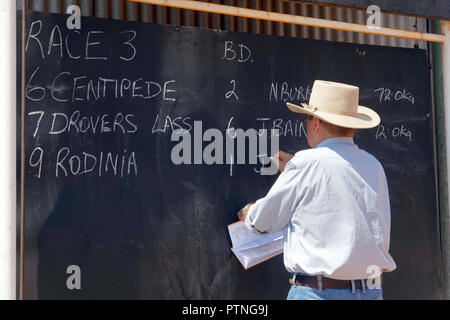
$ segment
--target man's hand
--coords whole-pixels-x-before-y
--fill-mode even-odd
[[[240,221],[245,221],[247,215],[250,208],[254,203],[250,203],[248,204],[241,209],[238,213],[238,217]]]
[[[283,172],[286,164],[294,155],[281,151],[280,151],[273,156],[273,161],[277,167],[280,172]]]

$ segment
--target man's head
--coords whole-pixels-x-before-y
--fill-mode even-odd
[[[289,103],[287,103],[288,108],[293,112],[305,114],[313,119],[307,120],[306,127],[308,138],[308,144],[313,147],[325,139],[338,136],[353,137],[355,129],[366,129],[376,127],[380,122],[380,118],[376,112],[366,107],[359,105],[359,88],[355,86],[329,81],[316,80],[313,86],[308,104],[304,103],[299,106]]]
[[[355,129],[342,127],[334,125],[314,117],[307,115],[306,123],[307,141],[309,146],[313,148],[322,142],[323,140],[334,137],[354,137]]]

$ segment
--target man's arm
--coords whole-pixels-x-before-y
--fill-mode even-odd
[[[273,160],[272,160],[280,172],[283,172],[286,165],[293,157],[295,155],[280,151],[274,155]],[[254,203],[252,202],[253,203],[249,203],[241,209],[238,213],[238,217],[240,221],[245,221],[245,220],[250,208]]]
[[[296,202],[298,191],[298,186],[301,178],[301,171],[294,165],[288,163],[268,193],[264,198],[260,199],[253,204],[249,204],[240,211],[242,219],[247,227],[253,232],[257,234],[274,233],[283,230],[288,224],[297,204]]]

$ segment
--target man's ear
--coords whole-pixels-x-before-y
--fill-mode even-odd
[[[321,123],[321,120],[316,118],[313,118],[314,124],[313,131],[317,134],[319,131]]]

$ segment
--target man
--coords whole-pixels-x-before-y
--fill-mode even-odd
[[[265,197],[245,207],[237,214],[250,230],[258,234],[273,233],[284,229],[284,261],[286,269],[293,274],[288,299],[382,299],[381,273],[393,271],[397,267],[388,252],[390,239],[390,209],[387,183],[383,167],[373,156],[357,147],[353,142],[354,130],[376,127],[381,122],[378,114],[371,109],[358,105],[360,88],[340,83],[316,80],[308,103],[301,106],[286,103],[291,111],[307,115],[306,123],[307,141],[311,149],[298,152],[294,155],[280,152],[273,158],[281,174]]]

